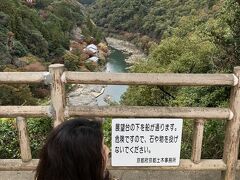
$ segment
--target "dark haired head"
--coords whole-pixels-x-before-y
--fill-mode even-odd
[[[64,122],[53,130],[50,134],[45,145],[44,146],[40,155],[40,160],[36,172],[35,180],[104,180],[105,159],[102,152],[103,148],[103,135],[101,125],[99,122],[94,121],[90,121],[86,119],[75,119]]]

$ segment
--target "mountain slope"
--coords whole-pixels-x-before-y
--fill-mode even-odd
[[[150,36],[150,37],[160,39],[167,28],[171,27],[175,27],[178,22],[182,16],[189,15],[196,15],[199,9],[205,9],[206,11],[212,7],[218,0],[180,0],[176,1],[164,0],[119,0],[115,1],[97,0],[90,11],[93,16],[94,20],[99,26],[116,30],[123,31],[139,33]]]
[[[83,34],[89,37],[95,37],[98,35],[98,31],[91,22],[85,12],[82,5],[77,0],[48,0],[40,1],[38,0],[32,4],[25,3],[27,1],[11,0],[3,0],[0,5],[0,40],[1,38],[0,47],[0,65],[11,63],[15,58],[22,57],[29,53],[35,56],[46,59],[44,61],[51,61],[50,59],[61,57],[67,48],[68,50],[73,29],[80,26],[83,30]]]

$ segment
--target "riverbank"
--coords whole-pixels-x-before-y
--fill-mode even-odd
[[[118,39],[111,37],[107,37],[106,40],[109,46],[121,51],[124,53],[129,55],[128,58],[125,59],[126,62],[130,64],[134,64],[139,62],[139,60],[146,59],[146,55],[141,51],[133,44],[127,41]]]
[[[75,106],[98,106],[97,98],[101,95],[102,95],[105,89],[105,85],[95,85],[77,84],[79,85],[75,85],[74,90],[71,91],[67,96],[67,101],[68,105]]]
[[[114,101],[117,99],[113,99],[112,95],[108,95],[114,93],[119,93],[119,96],[117,101],[119,100],[122,93],[126,91],[127,87],[128,86],[115,86],[93,85],[86,85],[78,84],[80,85],[75,85],[74,89],[69,93],[67,97],[68,99],[68,104],[72,106],[96,106],[107,105],[108,103],[103,101],[107,100]],[[126,72],[127,66],[126,62],[131,65],[136,63],[140,59],[145,59],[146,57],[144,53],[143,53],[138,49],[137,49],[135,45],[126,41],[108,37],[109,38],[106,38],[108,45],[109,46],[116,49],[112,51],[112,56],[115,52],[115,57],[111,57],[111,54],[108,58],[108,61],[105,68],[101,71],[106,71],[111,73],[122,72]],[[120,68],[121,65],[122,66],[126,67],[124,68]],[[118,50],[120,54],[116,53]],[[113,67],[114,66],[119,66],[120,67]],[[119,58],[121,59],[117,59],[116,56]]]

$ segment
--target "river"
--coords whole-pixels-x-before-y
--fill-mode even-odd
[[[120,73],[127,72],[127,68],[128,66],[125,60],[127,57],[128,56],[121,51],[113,48],[111,48],[111,52],[108,58],[107,57],[107,62],[105,72],[114,73]],[[101,106],[108,105],[107,101],[114,102],[118,103],[120,100],[122,94],[127,90],[128,86],[126,85],[107,85],[102,95],[100,95],[97,99],[98,105]]]
[[[67,98],[67,104],[71,106],[103,106],[108,105],[112,103],[119,103],[121,97],[123,93],[127,90],[128,86],[126,85],[110,85],[106,86],[102,85],[94,85],[78,84],[73,87],[72,91],[68,93]],[[127,72],[128,66],[127,62],[131,64],[131,65],[137,63],[136,59],[144,59],[145,55],[140,51],[132,44],[126,41],[121,40],[113,38],[106,38],[108,43],[111,48],[111,53],[107,59],[107,63],[105,69],[106,72],[115,73],[122,73]]]

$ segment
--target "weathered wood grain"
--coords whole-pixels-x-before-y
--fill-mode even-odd
[[[236,178],[236,170],[238,155],[239,150],[240,132],[240,84],[238,84],[238,85],[232,88],[230,99],[230,108],[234,115],[232,121],[228,121],[226,131],[224,143],[224,149],[223,160],[226,164],[227,166],[227,170],[222,175],[222,179],[227,180],[235,180]],[[234,70],[235,75],[239,78],[240,76],[240,67],[235,67]]]
[[[6,117],[14,118],[18,116],[27,117],[51,117],[51,107],[47,106],[0,106],[0,117],[3,117],[8,118]]]
[[[40,83],[44,82],[45,78],[45,74],[48,72],[0,72],[0,81],[1,85],[3,83],[11,84],[10,83],[18,84],[31,83]]]
[[[209,119],[213,118],[218,119],[231,119],[232,115],[230,110],[227,108],[206,108],[178,107],[160,107],[138,106],[106,106],[94,107],[84,106],[80,106],[78,107],[68,107],[68,113],[70,116],[74,116],[97,117],[160,117],[183,118],[200,118]]]
[[[128,85],[158,85],[181,86],[202,86],[207,85],[211,86],[216,85],[227,85],[231,86],[235,85],[237,80],[233,74],[172,74],[162,73],[164,74],[156,73],[119,73],[89,72],[74,72],[66,71],[64,74],[64,78],[67,83],[82,84],[97,84]]]
[[[53,109],[54,124],[54,128],[55,127],[63,122],[64,122],[64,114],[66,101],[65,94],[65,85],[63,81],[62,83],[61,77],[64,71],[64,65],[62,64],[54,64],[49,66],[49,71],[51,75],[52,79],[51,90],[51,101]]]
[[[22,117],[17,117],[16,119],[18,132],[20,148],[21,156],[21,158],[23,162],[27,162],[31,160],[32,160],[31,148],[30,147],[29,135],[28,133],[26,119]]]
[[[203,139],[204,123],[204,119],[196,119],[194,123],[194,129],[193,140],[192,151],[192,155],[191,159],[193,162],[193,163],[197,164],[201,162],[202,143]]]

